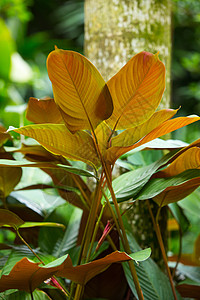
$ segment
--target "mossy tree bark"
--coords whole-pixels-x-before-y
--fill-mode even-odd
[[[170,0],[111,0],[107,1],[103,0],[85,0],[85,54],[100,71],[106,81],[111,77],[134,55],[144,50],[154,53],[159,52],[159,57],[166,67],[166,89],[161,103],[159,108],[168,108],[170,105],[170,73],[171,51],[171,19]],[[153,232],[153,226],[146,206],[143,201],[137,201],[132,210],[129,210],[129,220],[132,225],[133,233],[142,247],[149,246],[153,248],[153,256],[156,261],[161,261],[160,253],[157,249],[159,248],[156,242],[156,238]],[[164,238],[166,244],[167,237],[166,232],[167,214],[165,209],[161,209],[161,216],[162,224],[161,228]],[[156,204],[152,204],[156,212],[158,208]]]

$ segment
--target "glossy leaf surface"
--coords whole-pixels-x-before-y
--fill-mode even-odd
[[[61,114],[54,100],[54,99],[51,98],[39,99],[31,97],[29,100],[26,114],[26,118],[30,121],[37,124],[50,123],[57,124],[62,123],[64,122],[62,118]]]
[[[63,156],[73,160],[80,160],[85,162],[93,166],[99,166],[100,163],[96,153],[93,141],[91,136],[87,133],[83,131],[80,131],[74,134],[67,130],[66,126],[63,124],[43,124],[39,125],[30,125],[22,127],[18,129],[13,130],[17,132],[35,139],[46,149],[54,154]]]
[[[156,178],[149,181],[137,196],[141,200],[150,199],[148,198],[153,198],[155,202],[162,206],[166,205],[170,203],[178,201],[184,198],[200,185],[200,170],[196,169],[190,169],[192,170],[187,170],[182,173],[172,177],[166,178]]]
[[[108,118],[112,113],[113,107],[111,98],[107,87],[103,79],[100,74],[90,61],[80,54],[72,51],[67,51],[59,49],[56,49],[49,54],[47,61],[47,66],[49,77],[52,83],[55,101],[60,108],[61,113],[66,125],[71,132],[75,132],[83,129],[94,130],[100,122]]]
[[[110,118],[106,122],[111,128],[120,129],[124,129],[140,125],[142,123],[148,119],[154,113],[160,102],[165,86],[165,68],[162,62],[158,58],[157,54],[154,55],[147,52],[141,52],[133,57],[119,72],[108,81],[107,85],[112,96],[114,108],[113,113]]]

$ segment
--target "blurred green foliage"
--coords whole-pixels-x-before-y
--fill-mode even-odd
[[[200,0],[173,0],[173,30],[172,34],[173,38],[172,65],[172,103],[173,107],[182,107],[181,114],[189,113],[193,113],[199,114],[200,110],[200,33]]]

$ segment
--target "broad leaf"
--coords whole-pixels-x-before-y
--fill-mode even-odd
[[[78,168],[62,164],[55,164],[47,162],[35,162],[23,161],[11,160],[1,159],[0,161],[0,165],[5,166],[1,168],[4,169],[9,169],[9,173],[13,169],[17,169],[16,167],[36,167],[44,169],[58,169],[58,167],[60,171],[60,168],[65,170],[65,172],[68,172],[73,174],[77,174],[82,176],[91,177],[95,177],[95,175],[91,172],[85,170],[81,170]],[[11,169],[11,167],[15,167],[14,168]]]
[[[107,87],[103,79],[98,71],[85,57],[78,53],[72,51],[68,51],[57,49],[50,53],[47,59],[47,66],[49,77],[52,83],[55,101],[60,108],[61,113],[66,125],[71,132],[75,132],[83,129],[94,130],[100,122],[110,117],[113,109],[112,101]]]
[[[17,167],[7,167],[1,166],[0,169],[0,194],[4,195],[3,196],[3,197],[7,197],[13,190],[20,180],[22,175],[22,171],[21,168]],[[12,164],[13,160],[7,160],[10,164],[10,161]]]
[[[193,169],[200,168],[200,148],[196,147],[191,147],[193,148],[190,148],[186,151],[179,155],[179,157],[172,162],[167,168],[161,171],[156,174],[156,177],[169,177],[174,176],[178,174],[183,172],[188,169]]]
[[[158,54],[153,55],[153,54],[146,52],[141,52],[133,57],[119,72],[108,81],[107,85],[112,96],[114,108],[113,113],[110,118],[105,122],[113,129],[125,129],[140,125],[149,118],[150,118],[160,103],[165,86],[165,68],[162,62],[158,58]]]
[[[63,277],[67,278],[73,281],[81,284],[85,284],[93,277],[102,272],[109,267],[112,263],[117,262],[121,262],[126,261],[131,259],[130,256],[123,252],[116,251],[105,257],[83,265],[73,267],[71,260],[68,254],[44,266],[39,267],[38,263],[35,263],[26,258],[21,259],[13,268],[8,275],[2,275],[0,282],[0,292],[10,289],[16,289],[27,291],[27,292],[32,291],[42,283],[42,282],[56,274],[56,276]]]
[[[116,197],[119,203],[120,202],[125,201],[135,197],[142,188],[148,181],[153,174],[162,166],[166,164],[173,156],[174,155],[170,153],[168,154],[157,161],[148,166],[141,168],[125,173],[121,175],[113,181],[113,187]],[[110,194],[108,191],[108,196],[110,199]]]
[[[33,300],[31,299],[38,300],[53,300],[44,292],[39,290],[35,290],[33,293],[33,299],[31,295],[32,294],[22,291],[8,291],[11,293],[4,293],[0,294],[0,299],[3,300],[5,299],[10,300]]]
[[[92,137],[88,133],[83,131],[79,131],[75,134],[73,134],[68,130],[64,124],[42,124],[40,125],[30,125],[22,127],[18,129],[13,129],[14,131],[25,135],[35,139],[46,149],[54,154],[63,156],[73,160],[80,160],[89,164],[96,167],[100,166],[100,162],[96,153],[94,143]]]
[[[62,123],[64,122],[62,118],[61,114],[54,100],[55,99],[49,98],[42,99],[32,98],[32,96],[29,100],[26,115],[26,117],[28,120],[37,124],[51,123],[56,124]]]
[[[149,259],[136,265],[136,270],[140,284],[145,300],[166,300],[173,299],[173,295],[171,289],[169,281],[166,275],[161,271],[153,260],[150,257]],[[129,267],[126,261],[123,266],[126,278],[131,289],[137,300],[137,293],[134,285]],[[137,243],[131,233],[128,233],[128,238],[131,249],[131,251],[138,251],[141,249]],[[181,300],[181,298],[177,293],[177,298]]]
[[[0,226],[8,225],[14,228],[18,228],[24,224],[25,223],[22,219],[12,212],[6,209],[0,209]]]
[[[185,171],[182,173],[172,177],[166,178],[154,178],[149,181],[135,197],[143,200],[153,198],[155,202],[159,205],[163,206],[173,202],[176,202],[184,198],[197,188],[200,184],[200,170],[196,169],[191,169]]]
[[[142,124],[133,128],[130,128],[124,131],[117,136],[113,138],[112,139],[112,147],[127,147],[132,145],[138,141],[143,137],[153,130],[165,121],[169,119],[175,115],[177,111],[178,110],[166,109],[154,113],[151,117],[151,118]]]
[[[190,116],[186,117],[181,117],[169,120],[166,121],[154,129],[138,142],[131,146],[127,147],[112,147],[106,151],[105,157],[107,161],[111,164],[114,164],[117,158],[118,158],[123,154],[144,144],[152,140],[160,137],[175,130],[183,127],[199,120],[200,120],[200,117],[196,116]]]

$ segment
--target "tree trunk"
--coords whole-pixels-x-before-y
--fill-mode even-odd
[[[166,69],[166,89],[161,103],[159,108],[168,108],[170,105],[170,73],[171,51],[171,19],[170,0],[111,0],[107,1],[103,0],[85,0],[85,54],[97,68],[101,73],[104,79],[107,80],[111,77],[134,55],[144,50],[149,52],[156,53],[159,51],[159,56],[161,60],[165,65]],[[153,257],[157,262],[161,261],[160,254],[158,250],[158,246],[155,242],[156,239],[153,233],[153,228],[146,205],[143,201],[137,201],[133,208],[129,213],[129,220],[136,238],[142,247],[149,246],[153,247]],[[167,238],[166,231],[167,218],[166,209],[161,210],[162,218],[162,230],[166,245]],[[158,208],[156,204],[152,204],[156,212]]]

